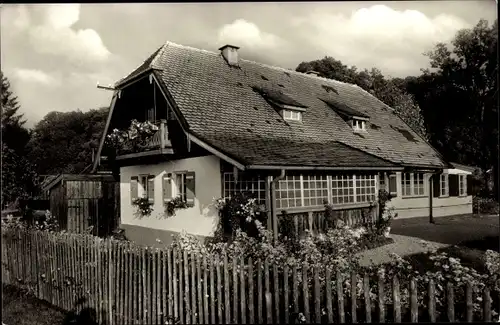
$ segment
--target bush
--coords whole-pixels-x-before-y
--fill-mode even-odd
[[[479,197],[475,196],[473,198],[473,213],[488,214],[499,214],[499,203],[492,198]]]
[[[45,217],[35,221],[31,224],[29,224],[24,220],[20,218],[14,218],[11,214],[4,219],[3,217],[1,222],[2,230],[17,229],[32,229],[46,231],[59,231],[59,227],[58,220],[47,210],[45,214]]]

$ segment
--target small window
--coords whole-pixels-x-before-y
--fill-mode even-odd
[[[140,183],[138,194],[139,197],[146,198],[152,203],[154,203],[154,175],[140,175],[139,178],[139,185]]]
[[[181,201],[186,201],[186,173],[176,173],[176,178],[175,182],[176,188],[176,196],[181,198],[183,200]]]
[[[354,131],[364,131],[365,129],[365,121],[361,120],[354,119],[353,121],[352,119],[352,126]]]
[[[459,176],[459,195],[462,196],[466,196],[467,194],[467,180],[466,175],[462,174],[460,175]]]
[[[283,113],[283,118],[286,120],[297,121],[301,121],[302,119],[302,113],[297,111],[289,110],[284,110]]]
[[[440,196],[449,196],[449,179],[448,174],[441,174],[440,177]]]

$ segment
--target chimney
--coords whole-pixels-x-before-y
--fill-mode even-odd
[[[228,64],[228,65],[233,66],[238,66],[238,51],[239,47],[231,45],[227,44],[229,45],[225,45],[218,49],[220,50],[222,55]]]
[[[308,70],[310,71],[306,71],[306,74],[317,75],[315,76],[320,76],[320,73],[316,71],[312,70]]]

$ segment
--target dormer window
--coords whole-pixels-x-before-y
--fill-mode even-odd
[[[306,106],[300,103],[296,100],[292,98],[290,94],[286,94],[281,90],[272,89],[253,86],[253,90],[258,93],[281,115],[285,121],[291,121],[302,122],[302,115],[306,110]]]
[[[364,120],[354,119],[353,119],[351,123],[352,123],[352,127],[354,131],[366,131],[366,122]]]
[[[298,111],[288,110],[283,110],[283,116],[284,120],[295,121],[302,121],[302,112]]]

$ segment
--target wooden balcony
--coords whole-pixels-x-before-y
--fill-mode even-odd
[[[140,157],[158,155],[173,154],[172,144],[169,139],[167,124],[167,120],[160,120],[159,122],[153,123],[158,126],[158,130],[151,138],[144,142],[140,143],[131,143],[133,142],[124,143],[121,149],[117,151],[116,160],[123,160]]]

